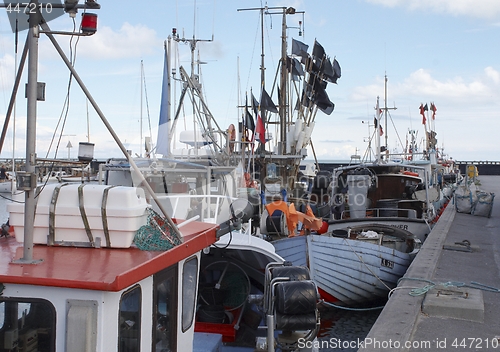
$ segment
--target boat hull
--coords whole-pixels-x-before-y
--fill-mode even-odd
[[[295,265],[308,265],[312,278],[317,285],[322,297],[325,301],[345,306],[365,306],[386,299],[389,291],[397,285],[398,279],[404,275],[416,252],[406,253],[380,245],[362,241],[323,235],[309,235],[273,241],[277,253],[287,260],[291,261]]]

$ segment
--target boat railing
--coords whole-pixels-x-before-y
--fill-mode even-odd
[[[221,195],[173,194],[166,194],[162,195],[158,195],[158,199],[169,213],[172,218],[187,220],[179,224],[180,227],[194,220],[208,223],[219,224],[226,223],[231,220],[230,230],[238,230],[249,237],[253,235],[252,234],[251,218],[247,220],[244,218],[254,214],[248,214],[251,206],[250,202],[244,202],[245,198],[238,197],[238,198]],[[241,218],[244,226],[235,225],[235,218]],[[155,208],[155,203],[152,207]]]
[[[186,194],[165,194],[163,195],[158,195],[158,198],[166,208],[170,216],[181,219],[186,219],[193,216],[198,215],[200,216],[199,221],[217,224],[219,224],[230,219],[231,217],[231,212],[230,205],[236,198],[220,195],[208,195]]]

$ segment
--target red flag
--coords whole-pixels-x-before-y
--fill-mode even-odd
[[[434,103],[431,103],[431,105],[430,110],[433,111],[432,118],[434,121],[435,119],[435,114],[437,110],[436,105],[435,107]]]
[[[265,127],[260,115],[258,115],[257,120],[257,124],[255,129],[255,133],[259,139],[261,143],[265,144],[266,143],[265,136]]]
[[[422,124],[425,125],[426,123],[426,119],[424,110],[425,111],[426,111],[427,103],[425,107],[421,103],[419,110],[420,108],[420,113],[422,116]]]
[[[383,129],[381,125],[379,131],[381,137],[383,134]]]

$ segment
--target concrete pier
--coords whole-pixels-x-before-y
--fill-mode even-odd
[[[480,189],[498,195],[490,218],[455,212],[454,202],[451,202],[432,231],[398,287],[393,293],[368,335],[361,345],[359,351],[500,351],[500,180],[500,176],[483,176],[479,175]]]

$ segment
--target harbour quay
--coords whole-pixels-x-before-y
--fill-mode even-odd
[[[500,351],[500,204],[494,202],[490,218],[457,212],[451,200],[438,222],[426,239],[420,251],[393,292],[375,323],[359,347],[358,351]],[[500,195],[500,176],[479,175],[479,189]]]

